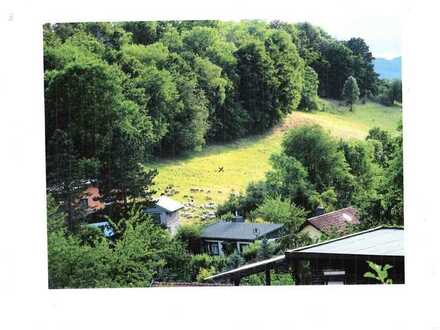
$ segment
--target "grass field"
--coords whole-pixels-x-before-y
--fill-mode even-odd
[[[271,154],[279,151],[284,132],[290,128],[302,125],[316,123],[328,130],[334,137],[346,139],[364,139],[370,128],[377,126],[390,131],[395,131],[402,115],[400,107],[386,107],[373,103],[356,106],[354,112],[348,112],[346,107],[340,107],[336,101],[324,101],[326,112],[317,112],[313,113],[295,112],[289,115],[281,125],[265,135],[250,137],[232,143],[221,145],[212,145],[205,147],[203,151],[195,152],[183,157],[148,164],[148,167],[157,168],[159,173],[156,179],[156,190],[161,194],[169,184],[177,192],[171,197],[185,204],[185,209],[181,214],[182,222],[198,220],[203,214],[207,217],[211,216],[217,204],[226,200],[230,193],[242,192],[250,182],[263,179],[266,172],[270,169],[269,158]],[[219,174],[218,167],[223,167],[224,171]]]

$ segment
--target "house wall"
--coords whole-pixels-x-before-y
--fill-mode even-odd
[[[177,230],[178,225],[179,227],[179,215],[178,211],[174,212],[168,212],[162,208],[157,206],[155,207],[149,208],[145,210],[147,213],[154,214],[158,214],[160,218],[160,223],[168,228],[171,232],[174,235]]]
[[[209,245],[212,244],[217,244],[219,253],[219,254],[217,255],[222,256],[224,255],[223,248],[223,241],[219,240],[210,240],[208,239],[203,241],[203,248],[205,252],[211,255],[215,255],[209,251]]]
[[[380,265],[389,264],[393,266],[388,272],[390,277],[396,285],[404,283],[404,261],[403,257],[382,257],[378,256],[376,257],[359,257],[347,259],[345,258],[328,258],[311,260],[310,265],[311,277],[309,280],[310,282],[304,284],[326,284],[326,278],[323,274],[325,270],[341,270],[345,271],[345,276],[343,278],[345,284],[376,284],[378,283],[375,279],[365,278],[363,275],[367,272],[372,271],[365,260],[370,260]]]
[[[311,225],[307,225],[299,232],[302,234],[307,234],[310,238],[315,239],[320,239],[323,233]]]
[[[161,215],[161,222],[168,228],[169,228],[172,234],[175,234],[179,225],[179,216],[178,211],[170,213],[165,212],[162,214]]]
[[[252,243],[252,241],[245,241],[239,240],[241,241],[231,240],[226,240],[208,239],[204,239],[203,242],[203,248],[206,252],[210,252],[208,250],[208,243],[212,243],[217,242],[217,243],[219,247],[220,255],[224,255],[223,247],[223,243],[225,242],[229,243],[233,243],[235,244],[235,248],[239,251],[240,254],[240,246],[241,244],[245,244],[248,245]]]

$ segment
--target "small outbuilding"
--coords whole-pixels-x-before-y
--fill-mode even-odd
[[[179,227],[179,211],[183,208],[182,204],[164,195],[161,195],[153,207],[145,209],[145,212],[152,215],[153,219],[170,230],[174,234],[177,230],[178,225]]]

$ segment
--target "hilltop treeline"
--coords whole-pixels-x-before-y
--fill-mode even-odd
[[[263,132],[276,124],[288,113],[296,109],[311,110],[319,107],[318,96],[340,98],[344,82],[349,75],[355,76],[361,95],[377,93],[378,79],[373,70],[372,55],[363,39],[356,38],[345,41],[337,41],[321,29],[307,24],[290,24],[279,22],[246,21],[242,22],[196,21],[169,22],[89,23],[45,24],[44,29],[45,105],[46,111],[46,137],[48,164],[48,172],[55,173],[66,165],[60,159],[73,159],[82,163],[72,166],[87,177],[97,177],[121,170],[117,168],[122,159],[116,159],[110,149],[117,146],[123,149],[130,144],[130,150],[119,150],[124,154],[136,154],[137,160],[153,156],[175,155],[186,150],[200,149],[205,143],[228,141],[251,134]]]

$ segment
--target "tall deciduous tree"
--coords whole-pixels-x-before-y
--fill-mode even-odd
[[[104,195],[112,198],[116,202],[111,209],[113,216],[124,214],[129,210],[129,205],[135,202],[148,205],[154,192],[152,189],[154,179],[157,174],[156,170],[147,170],[143,168],[142,163],[146,160],[145,148],[142,137],[124,127],[116,127],[111,131],[110,140],[106,144],[106,148],[103,155],[103,162],[101,180],[101,190]]]
[[[366,140],[373,143],[374,157],[376,163],[383,168],[388,167],[389,162],[392,158],[396,148],[396,145],[393,137],[389,132],[379,128],[380,127],[375,127],[370,129],[368,134]]]
[[[396,147],[394,153],[384,174],[385,179],[383,188],[385,192],[384,196],[385,202],[385,207],[388,209],[390,217],[390,222],[393,224],[404,225],[404,204],[403,195],[404,191],[403,180],[403,156],[402,135],[398,136],[396,139]]]
[[[309,210],[313,208],[310,198],[314,191],[314,187],[310,182],[306,168],[294,157],[282,153],[278,155],[277,154],[271,155],[272,170],[266,174],[266,182],[267,190],[270,192],[289,199],[293,203],[301,206]]]
[[[279,87],[275,90],[274,107],[280,114],[287,114],[294,110],[296,110],[301,99],[301,91],[303,90],[304,78],[304,62],[298,54],[296,47],[292,41],[291,37],[284,31],[275,31],[265,41],[265,46],[269,55],[273,61],[275,73],[278,79]]]
[[[353,72],[352,64],[353,58],[351,50],[338,41],[330,39],[323,39],[319,46],[319,51],[321,55],[321,60],[315,64],[311,65],[318,74],[320,81],[319,87],[321,96],[339,99],[342,97],[341,93],[345,81]]]
[[[238,91],[243,107],[247,111],[250,120],[247,125],[249,132],[260,133],[279,121],[281,114],[275,106],[274,96],[280,85],[275,73],[274,63],[266,51],[262,43],[256,41],[248,44],[240,48],[236,54],[238,60],[237,69],[239,77]]]
[[[395,79],[397,80],[393,80],[391,87],[392,88],[393,100],[394,100],[401,103],[402,101],[402,81],[399,79]]]
[[[318,75],[311,67],[307,66],[304,71],[304,85],[302,91],[301,97],[301,101],[299,107],[300,110],[307,111],[319,110],[319,100],[317,95],[319,84]]]
[[[120,106],[122,100],[121,73],[115,68],[98,60],[88,60],[68,64],[63,70],[52,72],[47,75],[46,93],[45,94],[47,139],[52,138],[51,134],[57,129],[66,132],[72,141],[74,148],[79,155],[87,158],[96,156],[103,146],[102,142],[118,119]]]
[[[290,130],[286,135],[282,143],[283,153],[298,160],[307,171],[309,179],[314,185],[319,192],[322,192],[330,187],[335,187],[341,202],[345,193],[349,193],[352,180],[347,163],[342,152],[338,150],[337,142],[325,131],[319,125],[307,125]]]
[[[306,218],[306,213],[304,209],[297,207],[289,202],[288,200],[284,200],[279,196],[274,197],[267,197],[263,202],[251,215],[255,218],[260,218],[267,222],[276,223],[280,223],[284,225],[283,228],[284,233],[281,239],[279,241],[281,251],[282,250],[299,246],[303,243],[305,238],[298,233],[302,224],[303,224]]]
[[[374,66],[373,62],[374,58],[371,53],[368,46],[362,38],[352,38],[344,43],[353,53],[353,74],[356,78],[360,91],[361,96],[365,96],[367,92],[375,94],[377,93],[378,75],[374,70]]]

